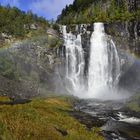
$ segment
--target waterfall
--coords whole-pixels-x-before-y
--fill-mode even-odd
[[[118,80],[120,73],[120,68],[119,57],[115,46],[113,42],[107,34],[105,33],[104,28],[104,24],[102,23],[94,23],[94,32],[93,32],[90,40],[91,44],[90,49],[89,70],[88,77],[88,96],[91,97],[96,97],[100,96],[100,92],[104,92],[104,91],[112,88],[116,86],[118,82]]]
[[[63,26],[63,34],[65,50],[65,62],[66,60],[65,68],[66,74],[65,72],[66,78],[66,86],[67,90],[71,93],[71,92],[76,93],[80,92],[84,87],[84,54],[81,42],[81,35],[79,34],[76,36],[71,33],[72,32],[68,33],[67,34],[66,27],[67,26]]]
[[[66,26],[63,26],[62,29],[63,36],[65,49],[65,84],[67,90],[70,93],[83,98],[96,98],[100,97],[101,93],[105,92],[106,90],[110,90],[117,86],[120,74],[120,66],[119,57],[115,45],[110,36],[108,36],[105,32],[103,23],[95,23],[94,26],[94,31],[91,36],[90,41],[90,49],[89,53],[84,51],[82,45],[81,33],[78,32],[78,35],[75,35],[71,33],[72,32],[67,33]],[[88,60],[87,65],[85,65],[85,52],[90,54]],[[88,74],[84,72],[86,70],[85,66],[88,67]],[[78,31],[78,26],[76,28]]]

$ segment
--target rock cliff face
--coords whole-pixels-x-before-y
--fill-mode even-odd
[[[133,21],[127,22],[128,21],[124,22],[120,22],[116,23],[106,24],[106,32],[112,36],[118,48],[123,49],[131,52],[132,53],[137,54],[135,55],[140,55],[140,21]]]
[[[22,42],[17,43],[12,45],[10,48],[6,49],[0,50],[0,95],[7,95],[11,97],[12,98],[29,98],[34,96],[46,94],[46,91],[54,91],[55,87],[54,81],[55,73],[55,67],[59,62],[59,58],[57,58],[56,53],[56,49],[60,44],[58,43],[60,43],[58,39],[54,37],[42,36],[44,37],[38,37],[31,40],[29,40]]]
[[[140,7],[140,1],[138,0],[127,0],[126,3],[127,1],[128,8],[130,12],[137,11]],[[119,1],[121,0],[117,0]]]

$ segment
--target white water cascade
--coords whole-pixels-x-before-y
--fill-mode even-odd
[[[62,31],[64,40],[65,52],[65,83],[67,91],[77,96],[84,98],[100,98],[107,95],[107,92],[114,89],[117,86],[120,74],[120,66],[119,57],[115,45],[110,37],[105,33],[104,28],[104,24],[102,23],[95,23],[94,26],[94,31],[92,34],[90,41],[90,45],[89,58],[87,64],[88,62],[88,75],[87,72],[85,76],[85,70],[87,70],[87,68],[85,68],[85,59],[84,54],[89,52],[84,52],[83,48],[82,47],[81,34],[75,35],[71,33],[67,33],[66,29],[66,25],[62,27]]]
[[[66,61],[65,67],[66,71],[66,86],[67,90],[71,93],[77,94],[84,89],[84,63],[85,65],[84,58],[84,54],[81,42],[81,35],[79,34],[76,36],[71,33],[72,32],[68,33],[67,34],[66,27],[67,26],[63,26],[63,31],[64,45],[66,49],[65,51]]]
[[[104,24],[102,23],[94,23],[94,32],[93,32],[90,40],[91,44],[90,49],[89,70],[88,77],[88,95],[89,97],[100,98],[101,96],[104,92],[108,92],[108,90],[111,90],[117,85],[120,73],[120,66],[119,57],[115,46],[113,42],[109,36],[105,33],[104,28]]]

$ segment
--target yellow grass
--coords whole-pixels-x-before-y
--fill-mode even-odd
[[[101,140],[104,138],[103,137],[99,135],[99,133],[98,128],[94,128],[90,131],[87,130],[86,127],[81,124],[76,120],[73,117],[69,116],[68,111],[72,110],[71,104],[67,102],[64,98],[56,97],[58,98],[53,98],[39,99],[35,99],[31,102],[23,105],[0,105],[0,139],[5,140]],[[64,131],[68,134],[64,136],[60,131]],[[0,97],[0,101],[3,101],[3,99],[7,99],[8,101],[8,98]]]

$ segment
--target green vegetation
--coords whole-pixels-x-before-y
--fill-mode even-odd
[[[0,74],[5,77],[12,80],[13,79],[17,79],[17,75],[18,75],[16,71],[15,70],[14,65],[12,61],[13,60],[11,60],[6,56],[0,56]]]
[[[3,140],[9,140],[7,139],[14,140],[46,140],[98,140],[103,140],[103,137],[99,135],[99,131],[98,128],[93,128],[92,130],[88,131],[85,126],[81,124],[67,113],[72,110],[72,107],[68,98],[66,97],[49,97],[46,99],[33,99],[33,101],[32,102],[21,105],[21,104],[10,106],[12,105],[2,105],[2,102],[5,101],[9,100],[8,98],[0,97],[0,104],[1,102],[0,109],[1,113],[0,114],[0,139]]]
[[[126,106],[131,110],[136,112],[140,112],[140,102],[139,104],[140,98],[140,94],[139,93],[134,96],[132,98],[127,104]]]
[[[48,40],[49,48],[57,48],[62,45],[63,42],[61,42],[63,41],[58,38],[56,38],[52,36],[51,36],[47,38],[49,39]]]
[[[23,37],[31,31],[29,30],[34,30],[35,28],[44,29],[45,29],[47,25],[48,27],[48,23],[43,17],[39,17],[35,14],[34,14],[30,11],[26,13],[22,11],[15,7],[6,6],[8,7],[6,7],[0,6],[0,34],[4,33],[4,34],[13,36],[14,37],[22,38]]]
[[[58,18],[57,22],[63,24],[71,24],[90,23],[99,21],[106,22],[123,21],[127,21],[131,20],[138,19],[140,18],[140,9],[137,8],[132,5],[130,5],[129,1],[125,0],[120,0],[122,1],[116,0],[79,0],[75,0],[72,5],[66,6],[66,8],[62,10],[62,12],[60,16]],[[130,11],[130,6],[132,6],[131,9]]]

